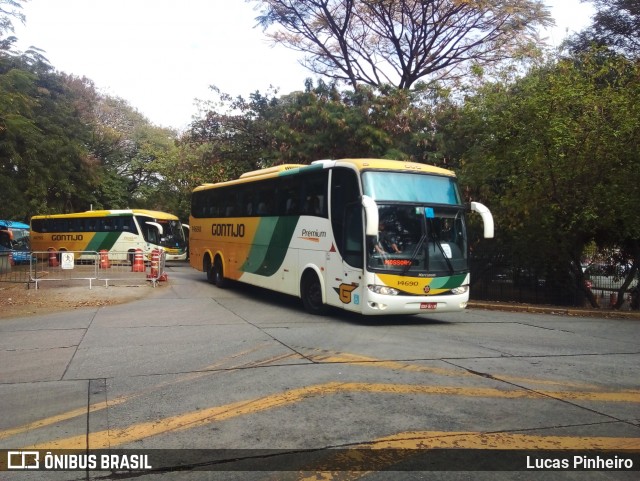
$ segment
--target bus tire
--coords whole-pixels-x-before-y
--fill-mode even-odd
[[[213,284],[213,273],[211,259],[209,255],[205,255],[203,261],[203,270],[206,274],[207,280],[209,283]]]
[[[303,275],[300,285],[300,294],[305,310],[309,313],[315,315],[322,315],[326,314],[328,310],[328,306],[322,302],[322,287],[319,279],[316,273],[311,270],[307,270]]]
[[[219,288],[223,288],[227,286],[227,281],[224,275],[224,270],[221,258],[217,256],[214,261],[213,265],[211,269],[211,278],[213,283]]]

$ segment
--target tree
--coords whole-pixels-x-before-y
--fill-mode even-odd
[[[162,171],[168,169],[169,159],[174,159],[176,152],[175,140],[177,135],[174,131],[154,126],[146,118],[123,99],[109,96],[98,96],[93,103],[87,119],[94,128],[91,145],[92,153],[99,159],[106,169],[109,183],[101,187],[107,188],[103,192],[108,208],[143,207],[164,208],[154,199],[156,190],[164,181]]]
[[[0,207],[5,213],[3,217],[25,219],[34,213],[67,212],[95,201],[94,190],[99,181],[95,162],[86,149],[90,138],[90,127],[83,123],[79,117],[73,94],[67,86],[63,77],[46,64],[35,63],[21,55],[0,58],[0,106],[0,180],[6,200]]]
[[[459,117],[457,136],[466,140],[462,162],[463,182],[478,187],[480,194],[492,207],[505,247],[520,265],[539,267],[544,270],[549,287],[558,290],[580,290],[595,307],[599,302],[586,286],[581,264],[583,251],[590,242],[634,246],[640,238],[640,213],[637,208],[640,180],[640,105],[638,97],[640,93],[638,65],[608,51],[593,50],[572,58],[563,58],[533,70],[525,77],[510,85],[490,84],[466,102]]]
[[[0,51],[9,52],[15,42],[16,38],[10,34],[14,32],[13,19],[17,19],[24,24],[25,16],[22,12],[22,7],[21,3],[25,0],[0,0]]]
[[[407,90],[421,78],[450,79],[459,77],[466,69],[486,66],[525,54],[537,41],[536,27],[553,25],[547,6],[538,0],[485,0],[472,2],[464,0],[250,0],[259,4],[261,11],[257,21],[266,29],[274,27],[268,35],[275,42],[306,54],[304,65],[314,73],[348,83],[354,90],[361,84],[376,86],[391,84]]]
[[[183,173],[181,178],[193,186],[205,182],[216,182],[232,179],[247,171],[284,163],[308,163],[322,158],[377,157],[423,161],[430,159],[442,164],[442,160],[434,155],[435,138],[433,112],[443,96],[443,91],[420,84],[410,91],[386,87],[380,89],[364,86],[356,90],[342,90],[321,81],[315,86],[308,80],[305,90],[277,97],[277,92],[252,93],[247,100],[241,97],[234,98],[215,89],[218,99],[204,105],[201,117],[193,122],[180,141],[180,161],[178,170]]]
[[[56,72],[39,50],[33,47],[23,53],[12,50],[16,37],[5,36],[13,32],[13,20],[26,20],[21,11],[21,0],[0,0],[0,189],[3,199],[0,209],[0,217],[27,220],[33,214],[67,212],[97,208],[147,207],[160,209],[181,204],[176,198],[185,194],[167,185],[166,181],[177,156],[176,132],[156,127],[123,100],[99,94],[91,80]]]
[[[584,51],[594,44],[613,48],[620,53],[636,58],[640,55],[640,3],[636,0],[580,0],[584,3],[589,2],[593,3],[596,9],[592,25],[569,40],[568,46],[575,51]]]

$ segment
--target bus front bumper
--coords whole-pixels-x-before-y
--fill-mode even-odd
[[[428,296],[401,296],[381,295],[373,293],[369,293],[368,297],[363,305],[363,309],[362,313],[366,315],[390,315],[444,313],[449,312],[459,312],[463,310],[467,307],[469,296],[468,291],[467,293],[456,295],[452,294],[448,295]]]

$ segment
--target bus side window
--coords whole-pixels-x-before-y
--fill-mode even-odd
[[[249,190],[244,190],[242,197],[242,201],[244,208],[243,214],[246,216],[251,216],[255,214],[256,208],[256,203],[254,194]]]
[[[275,182],[266,182],[259,185],[257,195],[257,215],[268,216],[276,215],[276,207],[275,203],[277,200],[277,186]]]
[[[123,223],[122,230],[126,232],[135,232],[135,226],[133,222],[133,217],[126,217],[124,218],[123,219]]]
[[[323,171],[317,174],[312,174],[304,176],[300,179],[303,181],[304,197],[303,214],[322,217],[327,217],[327,200],[326,191],[328,171]]]

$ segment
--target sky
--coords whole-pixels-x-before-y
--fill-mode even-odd
[[[281,94],[304,89],[305,78],[314,76],[299,64],[300,54],[284,47],[271,45],[260,28],[256,26],[254,4],[238,0],[28,0],[23,7],[27,23],[14,22],[18,50],[25,50],[30,46],[41,48],[55,70],[91,79],[102,93],[122,98],[156,125],[184,130],[197,112],[196,99],[206,100],[214,98],[209,86],[214,85],[233,96],[245,96],[258,90],[264,93],[271,86],[278,88]],[[556,45],[571,33],[589,25],[593,10],[590,4],[582,4],[577,0],[545,0],[556,22],[556,28],[543,33],[552,45]]]

